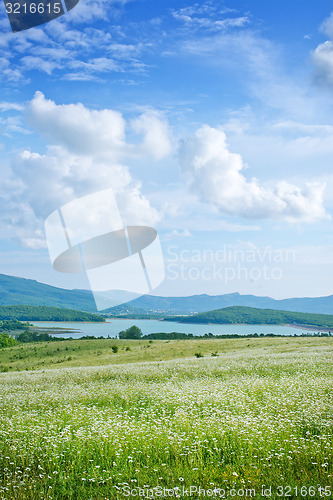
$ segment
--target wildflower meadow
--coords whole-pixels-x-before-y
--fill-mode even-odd
[[[95,366],[74,366],[44,365],[38,369],[0,373],[1,400],[0,415],[0,498],[4,500],[43,499],[99,500],[103,499],[175,497],[256,498],[321,498],[333,496],[332,447],[333,407],[332,386],[332,342],[330,338],[291,339],[217,340],[154,342],[148,350],[145,342],[116,341],[119,349],[113,349],[108,364],[101,365],[97,353]],[[137,361],[141,352],[157,352],[151,359]],[[33,346],[40,360],[41,343]],[[17,346],[10,348],[13,356],[20,350]],[[201,357],[193,355],[199,350]]]

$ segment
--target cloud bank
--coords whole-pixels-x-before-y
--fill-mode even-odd
[[[0,206],[2,213],[2,224],[8,234],[19,238],[23,244],[32,247],[44,246],[44,238],[42,230],[45,219],[53,210],[78,197],[107,188],[113,189],[125,224],[145,224],[154,225],[160,218],[160,214],[151,205],[148,199],[142,194],[141,183],[132,177],[128,166],[122,161],[128,157],[161,158],[170,152],[170,144],[166,122],[155,112],[151,111],[138,117],[131,127],[143,139],[137,144],[127,143],[125,129],[130,126],[119,112],[108,109],[92,110],[81,104],[58,105],[51,100],[47,100],[42,93],[37,92],[26,108],[26,119],[48,142],[45,154],[26,150],[19,153],[11,163],[11,173],[2,186],[0,197]]]
[[[273,218],[295,223],[305,222],[312,223],[329,217],[324,208],[323,201],[324,184],[316,182],[307,182],[302,189],[284,180],[279,181],[272,187],[262,185],[258,179],[254,178],[248,180],[243,173],[245,166],[241,155],[229,152],[225,133],[221,130],[206,125],[197,130],[193,137],[183,142],[180,149],[180,159],[182,170],[188,179],[191,190],[197,194],[201,201],[217,206],[221,212],[253,219]]]

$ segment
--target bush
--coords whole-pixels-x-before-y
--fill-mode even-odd
[[[118,351],[118,346],[117,345],[113,345],[111,348],[114,353],[117,353]]]
[[[198,353],[195,353],[195,356],[198,358],[203,358],[203,356],[200,352],[196,352]]]

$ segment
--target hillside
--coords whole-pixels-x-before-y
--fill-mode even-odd
[[[333,315],[292,312],[290,311],[280,311],[268,309],[261,309],[239,306],[232,306],[225,308],[211,311],[182,318],[177,317],[173,318],[168,318],[165,320],[175,320],[182,323],[217,324],[253,324],[280,325],[291,324],[303,325],[321,328],[333,328]]]
[[[0,274],[0,305],[30,305],[41,306],[58,307],[93,312],[97,312],[94,300],[91,291],[85,290],[67,290],[40,283],[34,280],[27,279]]]
[[[253,295],[241,295],[237,293],[212,296],[206,294],[183,297],[164,297],[145,295],[120,306],[103,311],[115,314],[130,314],[135,315],[149,313],[188,314],[199,313],[232,306],[242,306],[267,309],[326,314],[333,314],[333,295],[313,298],[309,297],[278,300],[268,297],[261,297]],[[90,312],[97,312],[92,292],[88,290],[68,290],[40,283],[34,280],[27,279],[0,274],[0,305],[11,305],[15,304],[57,307]]]
[[[29,321],[60,321],[77,322],[75,321],[84,322],[101,322],[106,320],[101,316],[85,312],[60,308],[41,306],[30,306],[16,305],[14,306],[0,306],[0,321],[10,320]]]

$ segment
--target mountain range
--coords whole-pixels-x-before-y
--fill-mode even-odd
[[[183,297],[168,297],[145,295],[116,308],[108,309],[103,312],[153,313],[152,312],[175,314],[191,314],[209,311],[231,306],[243,306],[266,309],[325,314],[333,314],[333,296],[278,299],[263,296],[247,295],[242,295],[238,293],[212,295],[203,294]],[[34,280],[0,274],[0,305],[34,305],[59,307],[90,312],[97,312],[92,292],[88,290],[68,290],[41,283]]]

